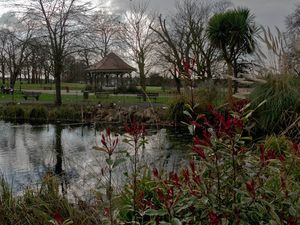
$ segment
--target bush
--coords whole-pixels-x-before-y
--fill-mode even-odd
[[[20,107],[16,107],[15,112],[16,122],[19,123],[24,123],[25,119],[25,113],[24,109]]]
[[[224,93],[222,93],[222,89],[220,85],[214,85],[213,81],[206,81],[201,83],[201,87],[197,89],[194,89],[194,106],[191,110],[190,103],[191,105],[191,97],[186,95],[182,95],[174,100],[170,105],[169,116],[171,120],[178,122],[187,122],[187,118],[183,111],[187,111],[195,114],[206,113],[209,106],[212,105],[218,106],[224,103]]]
[[[300,186],[298,170],[290,170],[299,164],[300,158],[299,144],[286,145],[285,140],[281,138],[277,141],[271,140],[258,146],[244,144],[252,137],[243,137],[244,119],[237,113],[233,115],[229,112],[222,113],[210,107],[210,120],[204,115],[198,115],[196,120],[191,122],[194,136],[192,149],[194,153],[193,159],[187,167],[178,172],[175,171],[165,175],[154,168],[152,178],[147,182],[152,184],[146,186],[137,199],[137,204],[142,206],[137,210],[142,217],[140,221],[152,221],[148,224],[202,224],[206,225],[237,224],[298,224],[300,220]],[[281,148],[285,148],[291,154],[283,156]],[[269,148],[273,147],[279,148],[277,152]],[[145,194],[152,187],[151,195]],[[280,142],[279,147],[272,144]]]
[[[123,93],[125,93],[136,94],[141,92],[141,90],[135,86],[132,86],[128,87],[118,87],[115,91],[116,94]]]
[[[291,142],[284,136],[270,136],[266,138],[265,143],[265,149],[268,151],[275,151],[276,154],[280,154],[285,156],[291,154]]]
[[[70,122],[81,121],[81,114],[80,110],[79,110],[74,107],[67,106],[69,107],[64,106],[66,107],[53,108],[49,113],[49,120],[52,121],[61,121]]]
[[[0,119],[1,118],[7,121],[17,122],[18,123],[22,123],[25,121],[26,113],[25,109],[23,107],[16,105],[9,105],[5,107],[2,107],[0,115]]]
[[[35,107],[30,110],[29,113],[29,118],[28,118],[30,123],[35,124],[45,123],[47,121],[48,115],[47,111],[45,107],[39,106],[40,107]]]
[[[73,122],[81,122],[81,110],[75,107],[69,106],[62,106],[58,108],[47,108],[43,106],[31,106],[11,105],[0,108],[0,119],[7,121],[13,122],[20,123],[28,122],[34,124],[39,124],[49,122],[49,121],[54,122],[58,121]],[[84,108],[84,116],[86,111],[90,112],[93,109]],[[90,118],[85,118],[88,119]]]
[[[251,103],[251,108],[254,112],[251,118],[255,122],[256,126],[255,133],[264,134],[279,134],[287,128],[295,119],[300,108],[300,79],[290,75],[270,75],[267,79],[266,83],[257,85],[250,95]]]

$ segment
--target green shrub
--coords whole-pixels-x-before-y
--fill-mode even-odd
[[[129,93],[133,94],[140,93],[141,91],[140,89],[135,86],[132,86],[128,87],[118,87],[115,91],[115,93]]]
[[[49,113],[49,120],[52,121],[67,121],[71,122],[76,121],[80,121],[81,119],[81,111],[77,109],[74,107],[66,106],[68,107],[63,106],[65,107],[53,108]]]
[[[121,194],[120,195],[119,199],[116,200],[118,206],[119,212],[119,218],[123,223],[128,224],[134,220],[133,201],[132,192],[133,194],[133,186],[129,184],[126,184]],[[150,172],[151,171],[148,171],[137,182],[137,200],[136,200],[139,211],[143,211],[147,208],[146,203],[141,201],[143,198],[147,199],[151,199],[156,202],[160,201],[156,199],[153,199],[157,197],[154,194],[155,183],[152,179]],[[145,224],[149,221],[150,217],[145,216],[141,215],[138,215],[136,219],[140,224]]]
[[[251,108],[254,112],[252,118],[256,125],[255,133],[266,134],[278,134],[281,132],[293,122],[296,116],[296,113],[299,112],[300,100],[300,79],[290,75],[272,75],[267,78],[267,83],[257,85],[250,95],[251,103]]]
[[[25,120],[25,110],[21,107],[16,107],[15,112],[15,116],[17,124],[18,123],[23,123]]]
[[[13,122],[22,123],[25,121],[26,114],[25,110],[26,111],[23,107],[16,105],[6,105],[8,106],[3,106],[0,111],[0,119]]]
[[[170,105],[169,116],[171,120],[178,122],[186,121],[186,116],[183,111],[189,111],[189,112],[193,111],[193,113],[203,113],[207,112],[208,105],[212,105],[217,106],[223,104],[225,101],[224,97],[224,93],[222,93],[222,87],[219,85],[214,85],[213,81],[207,81],[202,83],[198,89],[193,89],[193,94],[194,106],[192,111],[190,107],[191,103],[191,96],[182,95],[174,100]]]
[[[284,136],[270,136],[266,138],[265,143],[265,148],[267,151],[271,150],[275,151],[277,155],[290,155],[291,151],[291,142]]]
[[[34,124],[41,123],[45,123],[47,121],[48,115],[47,111],[45,107],[40,106],[38,107],[32,107],[34,108],[30,109],[29,113],[29,117],[28,118],[29,122]]]

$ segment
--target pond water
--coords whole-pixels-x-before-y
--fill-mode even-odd
[[[100,135],[104,130],[88,126],[78,127],[49,125],[33,126],[28,124],[16,125],[0,121],[0,166],[1,172],[9,184],[15,192],[19,192],[29,186],[33,187],[39,185],[42,178],[45,174],[50,172],[63,175],[62,187],[66,190],[75,192],[79,195],[92,188],[99,186],[105,182],[106,166],[104,153],[93,149],[93,146],[100,145]],[[187,135],[186,130],[164,129],[148,129],[146,137],[146,144],[140,148],[139,153],[140,171],[147,167],[153,168],[154,167],[161,168],[167,171],[178,170],[189,158],[191,138]],[[114,171],[114,182],[117,186],[126,180],[125,174],[131,170],[130,155],[132,155],[132,150],[127,144],[123,142],[124,134],[120,134],[118,137],[120,141],[116,152],[127,152],[126,156],[120,153],[115,157],[127,157],[126,162],[117,167]]]

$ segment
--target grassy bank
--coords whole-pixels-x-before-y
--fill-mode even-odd
[[[144,102],[140,100],[134,95],[110,95],[98,97],[93,94],[89,95],[88,99],[84,99],[82,93],[78,91],[78,94],[62,94],[62,102],[65,104],[96,104],[100,103],[105,104],[111,103],[122,104],[139,104]],[[18,103],[26,103],[30,102],[41,103],[53,103],[55,100],[55,94],[43,93],[41,94],[38,101],[32,98],[26,101],[23,97],[22,94],[17,92],[14,95],[0,94],[0,103],[11,103],[9,102]],[[173,98],[170,96],[159,96],[155,101],[151,99],[146,101],[149,103],[150,102],[164,104],[169,104]]]
[[[45,105],[18,105],[13,104],[9,105],[4,105],[0,106],[0,120],[8,121],[15,123],[23,123],[25,122],[35,124],[62,122],[78,122],[87,121],[91,118],[87,117],[89,116],[92,109],[90,106],[81,107],[77,105],[70,105],[58,107],[49,106]]]

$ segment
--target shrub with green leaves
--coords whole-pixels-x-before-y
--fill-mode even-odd
[[[41,106],[37,107],[34,107],[30,109],[29,116],[29,122],[33,124],[37,124],[44,123],[46,122],[48,117],[48,113],[45,107]]]
[[[75,108],[76,107],[67,106],[63,106],[65,107],[53,108],[49,113],[49,120],[52,121],[64,121],[66,122],[81,121],[81,111]]]
[[[256,124],[256,128],[255,132],[262,134],[278,134],[283,131],[296,119],[297,115],[300,111],[300,79],[291,75],[271,75],[267,78],[266,83],[257,85],[253,91],[250,96],[251,102],[251,107],[254,112],[251,118]]]
[[[268,150],[272,150],[276,152],[276,154],[281,154],[285,155],[290,154],[291,146],[291,141],[289,140],[284,136],[270,136],[266,138],[265,143],[265,149]]]
[[[17,105],[6,105],[8,106],[3,106],[1,110],[0,118],[5,119],[3,120],[15,122],[22,123],[25,121],[26,117],[26,109],[21,106]]]

